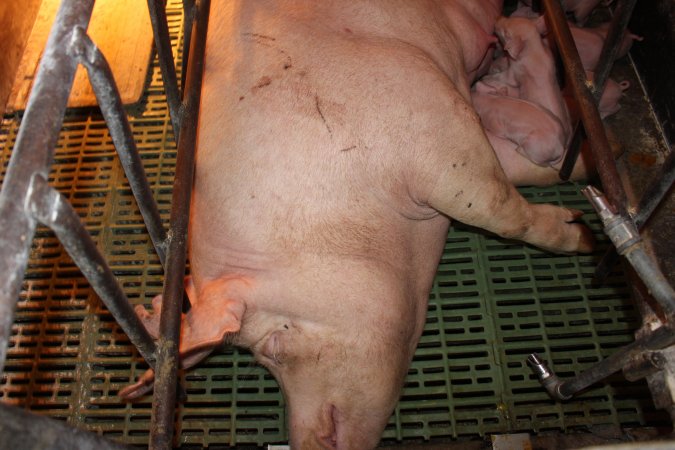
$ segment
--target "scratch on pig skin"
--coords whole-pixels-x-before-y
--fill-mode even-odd
[[[264,35],[256,33],[244,33],[241,35],[246,36],[250,36],[256,38],[268,40],[272,41],[276,41],[276,38],[269,36]]]
[[[342,152],[346,152],[357,148],[356,144],[351,146],[346,148],[341,149],[340,151]]]
[[[320,103],[318,95],[315,95],[315,103],[316,109],[320,116],[330,135],[332,136],[332,131],[329,125],[328,125],[324,115],[320,107]]]
[[[455,195],[455,199],[456,198],[462,195],[463,194],[463,190],[458,191]]]
[[[258,83],[251,88],[252,91],[265,87],[271,84],[272,81],[270,77],[266,76],[262,76],[258,81]]]

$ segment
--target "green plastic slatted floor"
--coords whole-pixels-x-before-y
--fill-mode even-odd
[[[590,284],[594,265],[606,244],[597,220],[575,186],[567,185],[544,189],[523,189],[530,201],[562,204],[584,210],[600,244],[595,255],[574,257],[551,255],[519,244],[488,237],[458,224],[451,231],[431,294],[427,324],[411,368],[401,400],[384,433],[385,441],[420,440],[520,431],[568,430],[598,424],[645,425],[660,421],[662,416],[653,409],[648,391],[643,383],[627,383],[619,375],[566,403],[552,402],[534,379],[524,361],[528,353],[538,351],[561,376],[569,376],[610,354],[614,349],[631,341],[639,320],[621,272],[614,273],[602,288]],[[131,444],[147,444],[151,404],[148,396],[133,404],[122,403],[115,394],[147,368],[49,230],[40,229],[34,242],[4,374],[0,382],[0,401],[19,405]],[[68,112],[49,181],[71,201],[103,251],[132,302],[146,304],[161,291],[162,273],[100,114],[89,109]],[[263,368],[256,366],[248,353],[234,349],[216,354],[183,376],[189,400],[179,408],[177,425],[183,447],[277,443],[287,441],[283,400],[276,382]],[[158,69],[155,61],[144,101],[129,110],[134,133],[163,218],[168,221],[175,149]],[[4,119],[0,140],[3,177],[21,118],[9,117]],[[181,17],[179,1],[170,1],[169,18],[174,45],[180,40]]]

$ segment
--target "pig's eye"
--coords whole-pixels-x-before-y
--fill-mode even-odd
[[[282,331],[276,331],[272,333],[265,343],[262,349],[261,354],[265,359],[270,361],[276,365],[280,365],[283,364],[282,339]]]

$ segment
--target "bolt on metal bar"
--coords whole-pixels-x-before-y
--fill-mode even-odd
[[[191,41],[190,58],[186,80],[185,115],[181,124],[172,202],[170,237],[160,322],[160,337],[158,347],[158,360],[151,423],[150,449],[167,449],[171,447],[175,409],[177,371],[179,364],[178,354],[185,268],[187,250],[186,246],[191,194],[194,174],[196,141],[208,18],[210,4],[209,0],[202,0],[197,3],[197,13]]]
[[[551,34],[556,42],[564,64],[567,77],[571,84],[574,96],[580,108],[581,117],[603,187],[611,203],[617,212],[625,216],[626,194],[621,184],[616,166],[605,132],[604,127],[596,106],[595,99],[590,89],[592,84],[587,80],[584,69],[577,51],[562,8],[559,0],[543,0],[546,18]]]
[[[169,33],[164,0],[148,0],[148,7],[153,30],[155,44],[157,51],[164,87],[175,139],[178,143],[181,122],[182,118],[181,101],[177,82],[177,78]]]
[[[605,84],[611,70],[618,51],[637,0],[619,0],[604,43],[595,72],[594,79],[592,82],[592,92],[596,105],[598,104],[603,92]],[[577,122],[574,128],[574,133],[558,176],[563,180],[568,180],[572,172],[578,158],[584,134],[584,126]]]
[[[31,187],[25,208],[39,221],[53,230],[55,234],[66,250],[132,343],[150,366],[155,368],[155,357],[157,346],[144,326],[141,322],[105,260],[98,250],[95,243],[83,225],[77,213],[67,199],[48,184],[46,179],[40,174],[35,174],[32,178]]]
[[[36,222],[25,210],[33,174],[38,173],[46,177],[52,161],[77,66],[77,60],[67,52],[71,46],[75,27],[87,28],[95,0],[64,0],[60,6],[48,39],[36,76],[34,84],[11,157],[0,195],[0,279],[0,373],[3,372],[17,302],[19,297],[31,243],[35,234]]]
[[[648,256],[644,248],[644,244],[636,227],[632,220],[614,213],[611,209],[602,193],[591,185],[581,190],[596,210],[604,226],[604,231],[614,244],[618,253],[626,257],[649,290],[653,297],[660,305],[668,317],[675,317],[675,292],[668,282],[655,261]]]
[[[103,54],[91,40],[83,28],[76,27],[74,33],[73,52],[86,69],[100,108],[104,117],[117,152],[149,234],[162,266],[165,266],[166,234],[159,211],[146,176],[120,96],[111,70]]]
[[[661,167],[659,173],[653,180],[647,188],[640,201],[635,209],[634,220],[638,230],[642,230],[649,219],[658,206],[672,187],[675,182],[675,153],[672,149]],[[618,254],[614,248],[611,248],[606,251],[596,269],[595,274],[596,279],[602,280],[608,276],[611,271],[611,269],[618,260]]]

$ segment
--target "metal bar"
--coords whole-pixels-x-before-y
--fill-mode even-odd
[[[595,71],[593,93],[597,103],[600,99],[607,79],[617,56],[618,50],[625,34],[629,22],[636,4],[637,0],[619,0],[616,7]]]
[[[190,58],[186,83],[185,117],[182,121],[178,149],[175,180],[173,189],[170,239],[160,322],[160,336],[158,348],[158,361],[156,373],[155,398],[153,402],[149,449],[166,449],[171,447],[175,409],[177,371],[179,364],[178,351],[186,256],[186,245],[191,193],[194,173],[194,161],[205,49],[207,27],[210,4],[209,0],[202,0],[197,3],[197,13],[191,41]]]
[[[611,70],[636,2],[636,0],[620,0],[613,16],[599,59],[592,84],[592,91],[596,106],[598,104],[603,92],[605,84]],[[573,137],[565,156],[559,175],[562,180],[568,180],[576,163],[581,148],[581,144],[585,135],[583,126],[577,121],[574,128]]]
[[[78,57],[79,61],[85,66],[95,94],[136,201],[153,244],[162,265],[165,266],[166,234],[159,211],[146,176],[144,168],[135,143],[130,125],[112,73],[104,56],[82,28],[76,28],[74,36],[74,52]]]
[[[673,329],[664,325],[654,331],[650,334],[633,342],[619,349],[607,358],[594,365],[589,369],[582,372],[573,378],[566,380],[560,380],[537,355],[533,354],[528,357],[528,362],[544,387],[553,398],[561,400],[567,400],[577,393],[599,381],[620,370],[645,351],[658,350],[669,346],[675,343],[675,333]]]
[[[575,99],[579,105],[583,124],[586,132],[601,181],[605,192],[614,209],[620,214],[625,216],[626,194],[621,184],[616,166],[605,132],[603,124],[596,107],[595,100],[589,88],[591,85],[587,79],[559,0],[543,0],[545,7],[545,13],[550,32],[556,42],[562,57],[567,77],[571,84]]]
[[[81,222],[76,212],[67,200],[53,188],[49,186],[45,177],[39,173],[32,176],[30,191],[26,207],[37,220],[51,228],[75,263],[92,286],[114,318],[149,365],[154,368],[157,346],[138,317],[105,260],[98,250],[95,243]]]
[[[668,317],[675,317],[675,293],[660,270],[657,263],[648,256],[644,249],[644,243],[635,225],[631,219],[614,213],[602,193],[592,186],[588,186],[581,191],[596,210],[604,226],[604,231],[611,240],[616,248],[618,253],[626,257],[649,290],[653,297],[660,305]]]
[[[189,60],[189,52],[191,37],[191,30],[192,30],[195,13],[195,0],[183,0],[183,13],[184,17],[183,30],[183,51],[181,63],[182,67],[181,74],[181,87],[184,93],[187,70],[187,64]]]
[[[35,81],[11,157],[0,195],[0,279],[0,374],[3,370],[17,301],[19,297],[31,243],[35,232],[36,222],[24,209],[29,193],[31,179],[34,173],[39,173],[46,177],[52,161],[77,66],[77,60],[67,52],[71,49],[74,27],[88,27],[95,0],[63,0],[52,28],[36,76]]]
[[[133,448],[106,439],[94,433],[84,430],[69,426],[64,422],[31,413],[23,409],[0,402],[0,448],[7,449],[31,449],[70,450],[74,449],[83,450],[124,450]]]
[[[635,209],[634,220],[638,230],[642,230],[649,219],[657,207],[672,187],[675,182],[675,152],[671,150],[668,156],[661,167],[659,173],[650,184],[645,191],[638,205]],[[596,279],[602,280],[608,276],[613,266],[619,259],[618,254],[614,248],[611,248],[606,251],[596,269],[595,274]]]
[[[148,6],[153,30],[155,45],[158,53],[158,57],[173,130],[176,142],[178,142],[180,129],[180,125],[182,117],[181,104],[174,61],[171,46],[164,0],[148,0]]]

